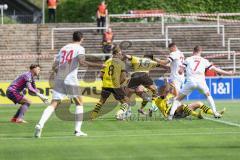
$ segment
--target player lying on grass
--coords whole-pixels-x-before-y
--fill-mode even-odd
[[[90,118],[94,119],[98,116],[100,112],[102,107],[111,94],[113,94],[114,98],[120,102],[121,106],[120,110],[116,113],[116,119],[121,120],[123,119],[123,116],[128,109],[129,105],[129,99],[126,95],[121,87],[121,86],[126,80],[126,71],[125,64],[123,61],[123,57],[124,59],[121,49],[117,46],[116,45],[113,49],[112,54],[112,58],[108,59],[105,63],[105,67],[103,68],[101,72],[102,82],[102,87],[101,96],[99,101],[91,113]]]
[[[159,88],[159,95],[155,100],[156,105],[159,109],[165,118],[166,118],[169,116],[172,105],[174,98],[177,94],[176,88],[173,83],[171,84],[165,82],[165,85]],[[174,114],[173,118],[184,118],[190,115],[198,118],[201,119],[203,118],[201,113],[203,112],[206,114],[214,115],[214,114],[213,110],[202,103],[202,102],[199,101],[188,104],[180,104]],[[222,115],[224,113],[225,109],[224,110],[219,112]],[[198,109],[200,109],[199,113],[195,111]],[[152,113],[153,112],[149,112],[150,117]]]
[[[215,104],[205,80],[205,70],[208,69],[213,70],[218,73],[222,75],[227,75],[229,76],[234,75],[234,71],[225,71],[212,65],[208,60],[202,57],[201,58],[202,48],[201,46],[195,46],[193,50],[193,54],[192,56],[187,58],[183,64],[183,65],[179,70],[179,74],[183,74],[186,69],[186,82],[183,87],[180,91],[180,93],[176,98],[171,109],[168,119],[171,120],[175,112],[175,111],[179,106],[180,101],[182,100],[194,90],[196,89],[198,90],[205,95],[213,111],[215,119],[216,118],[220,118],[221,116],[222,115],[217,112]]]
[[[44,103],[47,103],[48,98],[43,95],[39,93],[36,87],[34,78],[38,76],[40,72],[40,66],[36,64],[32,64],[30,67],[30,71],[24,73],[16,78],[10,85],[7,89],[6,94],[8,98],[16,104],[21,104],[20,108],[18,109],[16,113],[11,120],[11,122],[16,123],[25,123],[27,122],[23,119],[24,115],[30,106],[31,105],[31,101],[25,96],[24,97],[23,93],[25,90],[27,88],[29,92],[34,94],[38,96]]]
[[[150,70],[151,70],[156,67],[163,67],[155,61],[153,61],[153,54],[145,54],[143,58],[139,57],[130,55],[125,55],[125,59],[126,57],[129,61],[130,60],[134,73],[132,73],[131,77],[128,83],[127,88],[134,90],[139,86],[141,85],[148,89],[152,92],[152,95],[153,99],[156,98],[157,88],[152,79],[149,75]],[[149,100],[143,98],[140,109],[138,109],[138,112],[142,114],[146,114],[145,113],[143,110],[144,108],[147,104]],[[128,92],[128,98],[130,99],[133,93],[133,92]],[[135,92],[139,97],[142,97],[142,95],[137,93],[141,93],[139,92]]]

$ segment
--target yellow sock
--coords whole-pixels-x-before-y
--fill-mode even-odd
[[[100,111],[102,106],[102,104],[101,103],[97,103],[95,107],[91,113],[90,117],[91,119],[95,119]]]
[[[193,117],[198,117],[198,113],[192,110],[187,106],[189,105],[184,105],[183,110],[185,114],[195,116]]]
[[[214,114],[211,108],[207,107],[206,105],[202,105],[200,108],[203,112],[207,114],[214,115]]]

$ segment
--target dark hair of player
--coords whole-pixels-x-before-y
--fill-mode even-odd
[[[146,58],[150,58],[149,59],[153,60],[153,54],[151,53],[147,54],[146,54],[142,57]]]
[[[120,47],[116,46],[114,46],[112,50],[112,54],[115,55],[120,52],[121,52],[121,51]]]
[[[196,53],[200,52],[202,49],[202,47],[198,45],[194,47],[193,52]]]
[[[73,34],[73,41],[78,42],[80,42],[82,40],[83,36],[83,34],[79,31],[75,31]]]
[[[176,46],[176,44],[174,43],[170,43],[168,46],[168,48],[171,48]]]
[[[40,68],[40,65],[38,64],[31,64],[29,68],[31,69],[29,70],[31,70],[38,67]]]

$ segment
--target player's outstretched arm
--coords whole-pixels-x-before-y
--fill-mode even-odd
[[[123,56],[129,60],[133,59],[132,58],[132,56],[130,55],[125,54],[125,55]]]
[[[79,62],[79,64],[83,66],[96,67],[103,67],[106,65],[102,64],[93,62],[87,61],[84,59],[80,59]]]
[[[32,93],[37,94],[38,90],[32,86],[33,85],[29,82],[28,81],[27,86],[28,90]]]
[[[27,87],[29,91],[35,94],[46,104],[50,103],[48,102],[48,98],[42,94],[38,92],[39,91],[30,84],[32,83],[27,83]]]
[[[226,71],[221,69],[214,66],[213,67],[212,65],[211,70],[213,70],[218,73],[222,75],[225,75],[232,76],[236,74],[232,71]]]
[[[58,69],[58,62],[56,61],[55,60],[52,66],[52,71],[55,73],[57,73]]]
[[[120,77],[120,84],[122,84],[126,81],[127,77],[127,75],[125,71],[122,71]]]
[[[162,60],[158,58],[154,58],[154,60],[160,64],[161,66],[165,66],[169,63],[171,62],[167,59],[163,60]]]
[[[179,69],[178,73],[180,74],[178,75],[182,75],[184,73],[185,69],[185,67],[184,66],[180,66]]]

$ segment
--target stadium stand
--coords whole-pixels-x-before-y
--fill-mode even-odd
[[[63,45],[71,41],[71,36],[72,30],[68,31],[56,31],[54,34],[54,42],[55,50],[51,50],[51,28],[84,27],[94,27],[95,23],[82,23],[80,24],[76,23],[74,24],[34,24],[22,25],[18,24],[14,25],[4,25],[0,27],[0,58],[5,60],[0,62],[0,69],[1,71],[0,80],[10,80],[20,73],[26,70],[29,64],[35,62],[39,63],[42,67],[42,74],[40,79],[47,79],[48,75],[54,56],[60,48]],[[217,35],[217,28],[197,28],[191,29],[187,29],[172,29],[169,33],[169,38],[178,45],[180,50],[184,52],[191,51],[194,45],[202,45],[205,51],[216,51],[215,56],[211,55],[210,60],[214,62],[217,65],[226,68],[233,68],[233,59],[227,60],[227,54],[222,54],[219,56],[220,51],[227,51],[227,44],[224,48],[222,45],[221,35]],[[111,26],[115,35],[115,40],[122,39],[126,40],[129,39],[147,39],[160,38],[164,40],[165,36],[161,34],[161,25],[157,23],[112,23]],[[160,57],[165,57],[168,53],[168,52],[165,46],[165,42],[133,42],[133,46],[126,51],[129,54],[133,54],[142,55],[147,52],[151,52]],[[83,44],[86,49],[87,53],[101,53],[101,42],[102,36],[95,33],[95,30],[83,30],[85,40]],[[240,37],[240,29],[239,24],[229,24],[225,24],[225,34],[226,44],[228,38]],[[238,42],[233,43],[232,50],[240,52],[239,40]],[[160,77],[162,69],[156,70],[151,73],[153,77]],[[240,69],[240,55],[236,55],[237,70],[239,74]],[[30,56],[35,54],[35,58],[23,58],[26,56]],[[14,55],[19,55],[20,56],[16,59],[10,57]],[[168,24],[171,25],[183,25],[181,24]],[[209,56],[209,54],[205,54],[205,56]],[[42,55],[39,57],[36,55]]]

